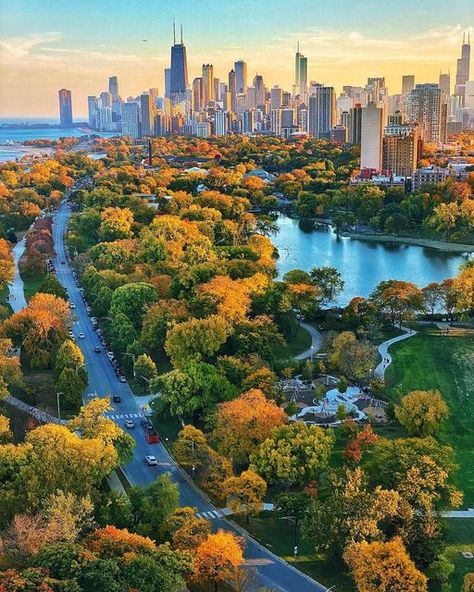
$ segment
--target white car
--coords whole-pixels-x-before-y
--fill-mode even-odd
[[[76,307],[75,303],[71,302],[69,305],[70,310],[71,309],[75,309]]]
[[[78,336],[80,339],[84,339],[85,338],[85,334],[82,332],[81,331],[78,335]]]
[[[157,466],[158,464],[158,462],[155,456],[150,455],[146,455],[148,456],[145,456],[145,461],[148,466]]]

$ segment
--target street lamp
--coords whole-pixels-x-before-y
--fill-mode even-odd
[[[60,417],[60,401],[59,397],[60,395],[64,395],[64,392],[58,392],[56,393],[57,407],[57,413],[58,419],[62,419]]]

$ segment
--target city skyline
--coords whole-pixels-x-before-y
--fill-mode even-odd
[[[354,8],[343,0],[334,8],[315,6],[306,0],[301,3],[296,17],[279,0],[271,5],[260,4],[261,12],[249,11],[254,4],[248,0],[240,0],[225,8],[212,0],[199,3],[199,9],[187,0],[178,1],[172,10],[166,6],[153,24],[139,23],[131,3],[116,2],[106,21],[96,22],[94,5],[88,1],[81,4],[80,19],[75,19],[79,9],[61,6],[53,0],[40,16],[38,0],[28,2],[29,10],[21,17],[2,0],[3,21],[0,30],[0,75],[3,81],[0,97],[0,117],[57,116],[57,89],[62,87],[72,90],[75,118],[83,119],[87,113],[87,96],[95,93],[109,76],[117,75],[121,81],[121,96],[135,95],[151,87],[158,87],[161,94],[164,89],[164,68],[169,67],[173,17],[183,23],[190,84],[201,72],[202,64],[213,63],[214,77],[224,81],[237,59],[246,60],[248,81],[261,74],[268,89],[275,84],[291,91],[295,74],[294,53],[299,39],[301,52],[308,60],[307,79],[334,86],[339,94],[344,84],[360,85],[370,76],[384,76],[391,94],[400,92],[402,74],[414,74],[418,82],[437,82],[440,71],[450,71],[453,79],[463,32],[474,34],[472,11],[467,1],[458,2],[447,17],[441,18],[436,9],[441,3],[429,3],[430,9],[423,19],[415,17],[427,3],[422,2],[410,10],[410,17],[399,19],[405,0],[397,8],[398,17],[391,22],[391,36],[387,30],[386,9],[368,1],[353,20]],[[367,14],[378,15],[377,26],[365,23]],[[33,84],[35,88],[34,102],[27,91]],[[282,23],[275,18],[274,12],[280,13]],[[88,23],[86,29],[81,26],[86,16]],[[227,18],[219,19],[224,10]],[[265,27],[260,12],[265,14]],[[216,17],[206,21],[210,14]]]

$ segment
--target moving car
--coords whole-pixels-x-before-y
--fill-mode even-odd
[[[135,428],[135,423],[131,420],[126,420],[125,425],[127,429],[131,429]]]
[[[158,464],[158,462],[155,456],[150,455],[146,455],[148,456],[145,456],[145,461],[147,465],[152,466],[157,466]]]
[[[78,336],[80,339],[84,339],[85,338],[85,334],[82,332],[81,331],[78,335]]]
[[[121,375],[118,377],[120,382],[123,383],[125,383],[126,382],[126,378],[123,376]]]
[[[71,309],[75,309],[76,307],[75,303],[71,302],[70,301],[69,308]]]
[[[121,401],[122,400],[120,395],[116,394],[112,397],[114,403],[120,403]]]
[[[96,353],[100,353],[101,352],[101,348],[99,346],[95,346],[94,348],[94,352]]]

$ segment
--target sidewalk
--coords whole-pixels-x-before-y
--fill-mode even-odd
[[[384,380],[385,371],[392,362],[392,358],[388,351],[391,346],[392,345],[408,338],[413,337],[417,332],[412,329],[401,326],[400,328],[405,334],[392,338],[382,343],[378,346],[378,350],[382,360],[374,370],[374,377]]]

